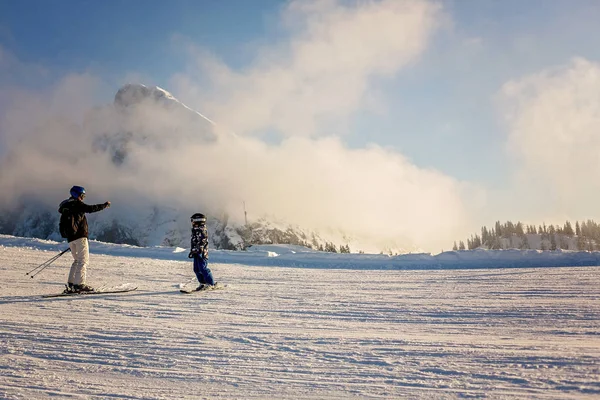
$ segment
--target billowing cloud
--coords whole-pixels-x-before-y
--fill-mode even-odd
[[[191,124],[188,130],[169,113],[143,107],[125,117],[110,106],[91,111],[98,78],[85,74],[67,76],[47,91],[15,93],[0,128],[0,135],[10,147],[11,169],[3,168],[0,178],[1,201],[18,199],[24,194],[45,198],[52,205],[63,199],[69,186],[79,183],[89,188],[91,202],[113,200],[112,214],[128,218],[142,218],[145,205],[160,204],[186,211],[227,212],[233,221],[243,221],[243,201],[251,219],[267,216],[309,229],[334,232],[352,239],[350,248],[371,251],[382,248],[439,251],[472,231],[471,217],[485,199],[480,190],[437,171],[419,168],[399,152],[376,145],[355,149],[349,148],[333,127],[347,123],[354,113],[363,109],[370,97],[372,77],[390,77],[418,58],[434,31],[441,11],[439,5],[424,1],[384,0],[343,5],[336,1],[291,2],[282,15],[282,23],[289,28],[289,37],[283,42],[258,50],[256,61],[242,70],[235,70],[213,57],[193,61],[189,70],[173,76],[173,93],[216,122],[219,140],[204,140]],[[118,166],[97,138],[126,136],[127,157]],[[195,74],[207,77],[213,86],[204,87]],[[264,140],[262,134],[276,132],[280,140]]]
[[[509,130],[508,148],[517,163],[517,185],[515,190],[521,193],[521,208],[533,218],[537,217],[556,222],[566,217],[578,219],[588,218],[598,213],[597,197],[600,192],[600,64],[581,58],[577,58],[565,65],[548,69],[507,83],[502,87],[501,94],[505,115]]]
[[[136,153],[136,163],[142,176],[152,176],[153,181],[159,182],[162,190],[180,195],[185,199],[202,199],[202,203],[225,207],[233,220],[243,222],[242,202],[246,202],[246,208],[251,219],[266,216],[324,232],[342,232],[365,250],[388,248],[413,250],[419,247],[438,251],[451,245],[457,234],[466,234],[474,204],[482,200],[477,190],[439,172],[419,169],[398,153],[375,145],[364,149],[347,149],[338,138],[311,139],[302,137],[285,139],[279,146],[270,145],[253,138],[239,138],[227,136],[212,145],[188,146],[185,151],[179,148],[165,151],[145,150]],[[159,160],[170,168],[161,168],[156,164],[138,160]],[[189,182],[184,187],[181,182]]]

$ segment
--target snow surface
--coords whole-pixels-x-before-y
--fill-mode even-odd
[[[600,265],[597,253],[516,251],[492,252],[449,252],[434,256],[426,254],[399,256],[328,254],[290,246],[258,246],[247,252],[211,251],[210,265],[216,280],[228,285],[226,290],[186,295],[179,292],[179,286],[194,285],[191,262],[187,258],[187,248],[143,248],[92,242],[88,280],[91,285],[133,283],[140,287],[132,293],[44,299],[40,295],[61,292],[72,259],[69,252],[32,279],[24,275],[65,248],[67,244],[0,235],[0,341],[0,399],[84,398],[171,399],[220,398],[310,399],[337,398],[494,398],[591,399],[600,397],[600,273],[596,266],[558,267],[559,261],[580,265]]]

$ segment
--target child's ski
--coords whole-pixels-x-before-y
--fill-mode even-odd
[[[192,289],[181,289],[180,292],[188,294],[193,293],[203,292],[217,290],[221,290],[226,288],[227,286],[218,282],[213,286],[209,285],[205,285],[201,287],[201,289],[196,288]]]

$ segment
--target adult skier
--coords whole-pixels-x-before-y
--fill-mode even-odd
[[[70,190],[71,197],[61,202],[58,210],[61,215],[59,227],[60,232],[63,237],[67,238],[72,255],[74,259],[69,273],[67,287],[64,292],[85,292],[94,291],[94,288],[86,284],[86,274],[89,261],[88,224],[85,214],[97,212],[109,207],[111,203],[108,201],[102,204],[89,205],[82,202],[86,195],[85,189],[80,186],[73,186]]]

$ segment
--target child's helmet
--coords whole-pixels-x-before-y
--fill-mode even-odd
[[[204,225],[206,222],[206,218],[204,214],[198,213],[196,213],[192,215],[191,220],[192,225]]]
[[[72,197],[77,199],[78,198],[86,193],[84,188],[80,186],[73,186],[70,190],[70,194]]]

